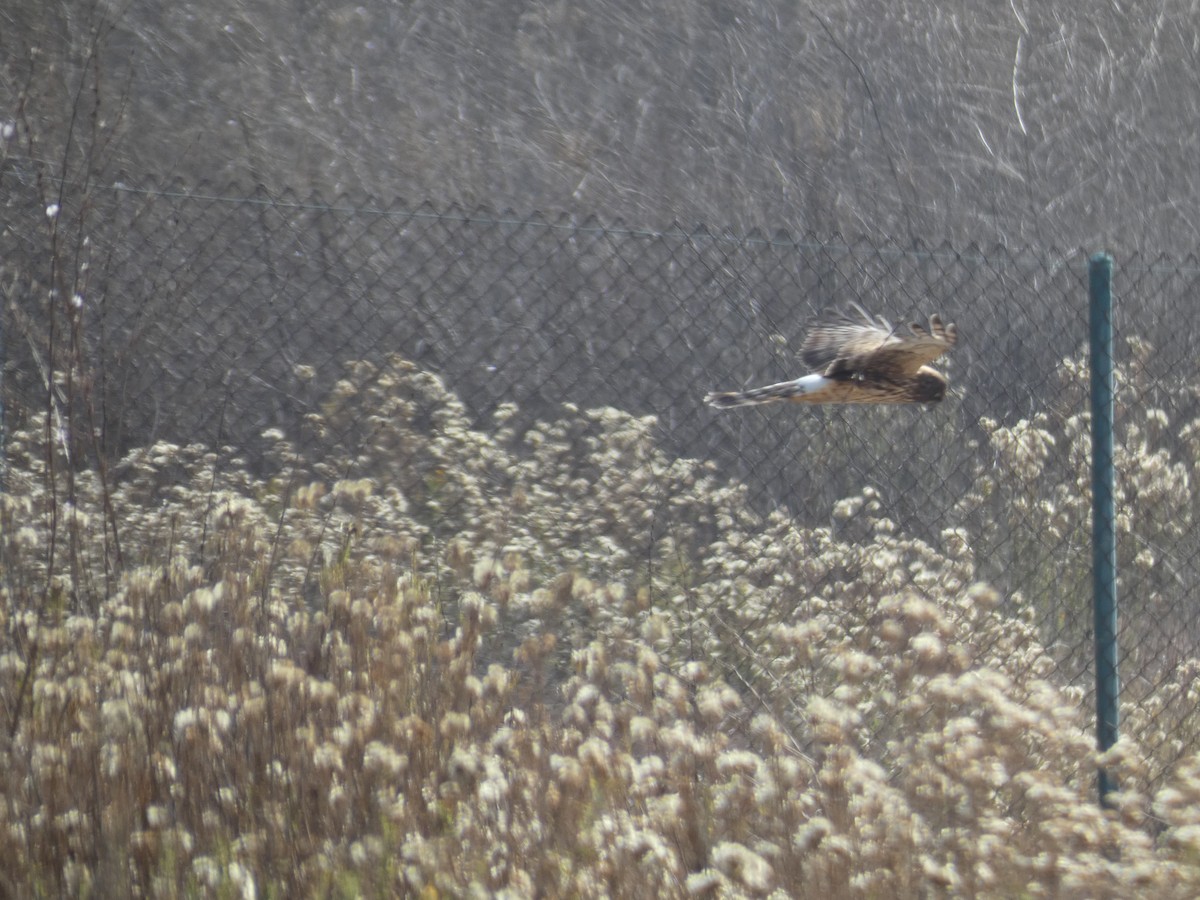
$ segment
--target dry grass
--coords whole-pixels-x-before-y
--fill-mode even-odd
[[[462,407],[435,378],[397,359],[382,368],[356,365],[305,435],[306,455],[277,433],[278,475],[266,481],[247,473],[230,450],[154,445],[123,461],[109,519],[96,473],[48,474],[38,421],[10,439],[8,493],[1,495],[0,696],[7,764],[0,776],[0,892],[9,895],[428,896],[563,896],[1192,897],[1200,890],[1200,758],[1189,756],[1150,794],[1145,730],[1105,760],[1126,788],[1108,813],[1093,802],[1096,760],[1079,692],[1059,683],[1055,657],[1031,623],[1004,610],[1009,600],[976,583],[970,530],[945,531],[939,548],[903,536],[868,491],[839,505],[828,528],[801,529],[783,515],[755,516],[738,486],[719,483],[708,465],[665,457],[654,448],[653,423],[610,410],[573,410],[536,431],[514,435],[502,410],[490,434],[469,429]],[[994,433],[997,453],[1015,477],[1047,453],[1045,422]],[[1144,725],[1173,735],[1184,714],[1164,707]]]

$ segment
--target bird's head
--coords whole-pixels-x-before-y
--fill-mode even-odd
[[[934,370],[923,366],[916,375],[913,392],[913,398],[916,402],[927,403],[941,402],[944,398],[947,390],[947,381],[945,377]]]

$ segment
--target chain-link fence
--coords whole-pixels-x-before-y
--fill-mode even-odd
[[[950,576],[924,574],[934,558],[964,586],[978,579],[996,586],[1013,621],[1031,623],[1055,665],[1046,677],[1075,688],[1083,705],[1092,693],[1086,358],[1086,253],[1001,247],[891,246],[783,233],[734,234],[682,224],[655,231],[563,215],[550,217],[346,198],[269,196],[235,190],[121,187],[51,212],[52,254],[42,233],[6,234],[4,331],[6,431],[11,434],[36,410],[57,418],[56,436],[79,467],[163,442],[204,446],[268,478],[282,468],[278,436],[332,477],[352,478],[369,460],[386,411],[362,406],[376,387],[410,364],[440,376],[473,430],[503,434],[515,454],[533,454],[547,433],[581,444],[601,439],[611,420],[594,416],[591,429],[553,431],[566,410],[611,407],[636,417],[654,416],[653,443],[667,457],[711,461],[706,485],[743,484],[746,515],[768,523],[780,510],[820,539],[860,548],[853,579],[841,563],[811,565],[793,580],[792,605],[759,612],[787,622],[803,616],[816,600],[830,606],[877,568],[881,593],[903,588],[938,599]],[[1130,727],[1155,756],[1158,775],[1200,742],[1190,696],[1200,641],[1197,586],[1200,569],[1200,375],[1196,261],[1122,259],[1116,269],[1118,499],[1123,703]],[[719,412],[703,405],[705,392],[780,381],[803,373],[797,351],[811,319],[852,302],[900,323],[937,314],[958,325],[959,343],[941,363],[952,385],[945,403],[928,407],[769,407]],[[594,514],[575,534],[582,543],[609,535],[632,572],[667,566],[659,546],[685,533],[698,545],[744,528],[676,502],[681,483],[653,472],[642,478],[636,454],[576,467],[581,496],[590,482],[613,477],[648,497],[646,527]],[[398,413],[430,434],[442,427],[438,403],[414,393]],[[429,501],[443,473],[431,462],[396,488]],[[739,625],[696,610],[696,630]],[[751,650],[737,665],[769,669]],[[644,570],[630,582],[662,587]]]

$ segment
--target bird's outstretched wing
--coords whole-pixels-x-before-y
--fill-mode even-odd
[[[897,380],[913,376],[923,366],[933,361],[952,347],[957,339],[954,325],[945,326],[938,315],[932,315],[928,328],[916,323],[910,324],[905,332],[895,328],[884,318],[871,316],[855,303],[850,312],[835,319],[818,323],[810,329],[801,348],[801,356],[806,365],[829,376],[852,371],[868,378],[873,374]]]

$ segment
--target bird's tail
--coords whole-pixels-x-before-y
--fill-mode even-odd
[[[730,392],[711,392],[705,398],[706,403],[715,407],[724,409],[775,402],[785,400],[795,400],[811,393],[822,385],[816,381],[826,382],[820,375],[788,381],[744,391]]]

